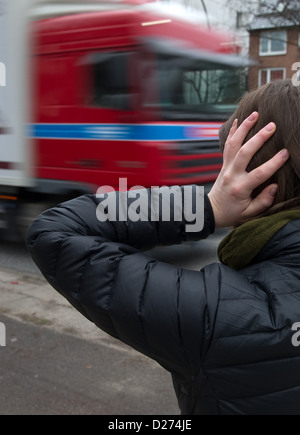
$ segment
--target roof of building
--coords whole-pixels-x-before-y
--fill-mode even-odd
[[[274,0],[268,0],[261,4],[258,14],[257,13],[249,26],[249,31],[263,29],[269,29],[281,27],[289,27],[300,26],[300,4],[299,0],[282,1]]]

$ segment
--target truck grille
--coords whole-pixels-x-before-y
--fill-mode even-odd
[[[204,142],[196,141],[194,142],[181,142],[176,144],[176,148],[170,149],[166,157],[166,184],[180,185],[181,184],[205,184],[214,182],[216,179],[222,166],[222,155],[218,141],[208,141]]]

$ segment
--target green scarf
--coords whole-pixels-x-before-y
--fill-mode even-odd
[[[239,270],[249,265],[260,252],[264,246],[272,237],[278,231],[292,220],[300,219],[300,210],[287,210],[265,217],[249,221],[236,228],[227,236],[223,239],[218,248],[218,254],[220,262],[236,270]]]

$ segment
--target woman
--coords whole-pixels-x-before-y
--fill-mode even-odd
[[[158,221],[99,221],[96,216],[99,199],[92,195],[83,196],[45,212],[36,219],[27,233],[27,245],[34,260],[52,286],[70,301],[80,312],[106,332],[154,359],[172,374],[174,387],[182,414],[250,415],[257,414],[300,414],[300,351],[296,344],[293,327],[300,319],[300,212],[298,208],[300,131],[298,126],[300,93],[289,81],[280,81],[266,86],[246,96],[236,113],[220,132],[224,156],[223,169],[204,203],[204,228],[197,233],[187,234],[184,220]],[[152,244],[177,243],[190,239],[201,239],[214,232],[214,227],[236,227],[220,246],[219,253],[223,264],[215,263],[198,272],[183,269],[151,259],[141,251]]]

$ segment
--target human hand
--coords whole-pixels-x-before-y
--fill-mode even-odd
[[[248,133],[257,121],[259,116],[258,112],[255,112],[248,118],[237,129],[237,120],[235,120],[229,134],[225,145],[223,159],[223,166],[217,179],[208,195],[214,212],[216,228],[232,226],[235,226],[250,218],[257,216],[268,208],[273,204],[278,188],[277,184],[271,184],[262,191],[254,200],[251,195],[253,190],[269,179],[278,169],[285,164],[289,157],[288,151],[284,149],[278,153],[270,160],[250,172],[246,171],[248,165],[254,155],[273,134],[276,130],[276,125],[272,122],[262,129],[246,143],[242,145]]]

